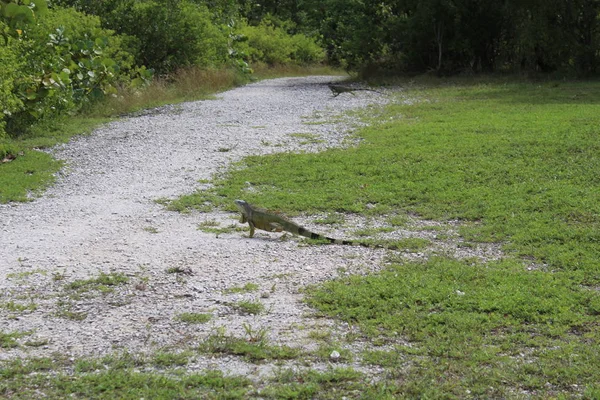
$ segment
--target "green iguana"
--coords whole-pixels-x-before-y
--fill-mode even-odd
[[[363,88],[354,88],[340,85],[328,84],[329,89],[332,91],[333,97],[336,97],[342,93],[351,93],[349,94],[356,95],[352,92],[357,91],[370,91],[384,95],[385,93],[371,89]]]
[[[364,243],[336,239],[328,237],[312,232],[301,226],[279,215],[270,212],[264,209],[253,206],[243,200],[234,200],[241,213],[240,223],[248,223],[250,227],[250,232],[249,236],[253,237],[255,229],[259,229],[271,232],[279,232],[284,231],[312,239],[321,240],[336,244],[369,247],[382,247],[384,246],[371,245]]]

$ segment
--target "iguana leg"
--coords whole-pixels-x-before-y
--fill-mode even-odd
[[[255,227],[253,223],[249,221],[248,221],[250,228],[250,232],[249,237],[252,238],[254,234],[255,230]]]
[[[242,213],[239,221],[241,223],[246,223],[247,221],[247,219],[245,215],[243,214]]]
[[[283,231],[283,226],[280,224],[274,222],[269,224],[270,230],[272,232],[279,232]]]

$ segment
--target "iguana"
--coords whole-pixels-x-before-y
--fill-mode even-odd
[[[235,200],[234,202],[239,209],[241,213],[240,223],[248,223],[250,227],[250,232],[249,236],[253,237],[255,229],[259,229],[271,232],[279,232],[284,231],[312,239],[327,241],[334,244],[348,245],[368,247],[383,247],[385,246],[371,245],[364,243],[335,239],[312,232],[305,228],[281,216],[263,209],[251,205],[243,200]]]
[[[370,91],[381,94],[385,94],[385,93],[371,89],[363,88],[354,88],[340,85],[328,84],[329,89],[332,91],[333,97],[336,97],[342,93],[349,93],[353,95],[356,95],[352,92],[361,90],[362,91]]]

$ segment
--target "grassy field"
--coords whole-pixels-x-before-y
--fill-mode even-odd
[[[184,355],[159,354],[147,359],[126,357],[97,360],[40,360],[5,363],[0,370],[0,396],[34,396],[37,389],[56,399],[74,394],[80,398],[245,398],[254,397],[269,398],[307,399],[368,398],[600,398],[600,185],[600,82],[507,82],[495,80],[465,81],[406,82],[401,100],[369,118],[372,125],[357,133],[363,139],[359,147],[316,154],[284,154],[247,158],[242,165],[216,180],[214,189],[186,196],[169,203],[174,210],[211,205],[228,208],[236,197],[288,213],[336,212],[365,214],[395,225],[407,214],[426,219],[460,221],[465,245],[487,242],[501,243],[506,257],[491,262],[435,256],[424,262],[410,262],[393,253],[388,269],[369,276],[351,276],[306,289],[307,301],[319,314],[345,321],[360,328],[360,340],[370,344],[364,352],[347,356],[384,369],[380,381],[368,383],[359,372],[349,369],[302,373],[287,371],[258,384],[241,377],[225,377],[214,373],[192,374],[184,371],[189,359]],[[316,357],[262,342],[249,346],[247,341],[217,336],[195,351],[237,355],[255,360]],[[0,332],[0,347],[10,347],[15,338]]]
[[[206,205],[206,201],[229,208],[230,199],[239,198],[288,213],[333,211],[374,215],[391,221],[406,213],[429,219],[462,221],[461,234],[468,243],[501,242],[506,258],[491,263],[435,257],[421,264],[397,259],[387,272],[372,276],[354,276],[308,290],[308,302],[324,314],[360,326],[366,339],[386,346],[365,356],[374,364],[384,366],[388,372],[387,391],[392,396],[459,397],[555,397],[581,395],[592,399],[600,396],[600,250],[600,84],[596,82],[509,83],[504,81],[413,84],[403,93],[410,101],[389,106],[383,113],[372,118],[372,126],[359,132],[363,144],[349,150],[332,150],[319,154],[285,154],[247,158],[242,169],[235,169],[217,183],[214,190],[180,198],[171,204],[174,209]],[[402,345],[400,339],[409,339],[411,346]]]

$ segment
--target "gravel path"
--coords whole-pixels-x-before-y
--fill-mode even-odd
[[[344,112],[387,101],[388,97],[368,92],[333,98],[325,83],[337,78],[325,77],[271,79],[222,93],[217,99],[169,106],[108,124],[88,136],[83,136],[53,150],[54,154],[68,163],[55,185],[32,203],[0,205],[0,307],[0,332],[28,332],[15,348],[0,349],[0,359],[59,354],[77,356],[111,354],[118,351],[151,352],[160,349],[188,348],[202,341],[218,327],[243,338],[245,323],[256,331],[267,329],[271,341],[310,347],[306,337],[310,329],[300,330],[296,327],[332,323],[305,320],[308,310],[297,291],[305,285],[337,276],[339,269],[356,270],[367,265],[374,269],[385,252],[341,246],[298,246],[297,240],[281,241],[278,234],[258,234],[254,240],[239,232],[218,235],[198,231],[199,222],[215,219],[225,226],[237,223],[237,215],[222,212],[182,214],[167,211],[154,201],[159,198],[173,198],[201,187],[197,180],[210,178],[216,172],[247,155],[287,151],[313,151],[342,144],[354,123],[350,117],[339,118]],[[130,280],[106,295],[91,289],[78,296],[67,286],[75,281],[97,278],[100,274],[122,273]],[[267,311],[257,316],[239,314],[231,304],[241,300],[262,302]],[[213,321],[199,326],[179,322],[176,316],[184,312],[212,313]],[[206,361],[226,370],[244,371],[240,363],[229,359]],[[248,293],[227,293],[223,290],[249,283],[259,284],[259,291]],[[183,273],[168,273],[169,268],[179,268]],[[30,307],[26,310],[15,309],[15,305]]]
[[[390,97],[368,92],[358,92],[356,96],[345,94],[333,98],[326,85],[333,77],[309,77],[267,80],[223,93],[215,100],[193,102],[165,107],[109,124],[88,136],[82,136],[52,151],[68,163],[57,183],[40,198],[28,204],[0,205],[0,333],[24,332],[15,348],[0,348],[0,359],[62,355],[71,357],[108,355],[121,352],[146,353],[192,349],[220,328],[237,337],[247,337],[249,327],[253,333],[266,332],[271,344],[285,344],[311,351],[317,345],[309,332],[327,330],[341,336],[353,328],[309,316],[311,310],[303,304],[299,288],[347,273],[378,270],[387,251],[344,246],[299,246],[297,239],[282,241],[279,234],[258,233],[253,240],[238,231],[217,235],[198,230],[199,223],[216,220],[223,226],[237,224],[238,215],[220,212],[183,214],[167,211],[154,200],[161,198],[173,198],[200,188],[199,179],[210,179],[213,174],[248,155],[287,151],[314,151],[342,145],[357,122],[343,113],[388,102]],[[253,365],[235,357],[199,356],[188,369],[218,368],[227,372],[256,377],[271,371],[273,364]],[[120,273],[130,280],[107,294],[89,288],[78,293],[72,283],[98,278],[102,274]],[[263,303],[266,311],[258,315],[243,315],[233,305],[242,300]],[[188,325],[177,318],[184,312],[212,314],[210,323]],[[260,290],[247,293],[232,293],[225,291],[248,283],[257,284]],[[346,230],[366,222],[357,218],[337,231],[323,233],[345,237]],[[495,258],[498,249],[490,248],[476,253]],[[438,249],[458,248],[452,242],[438,242]],[[423,230],[419,235],[435,240],[435,231]],[[396,231],[395,238],[415,234],[408,231]],[[310,219],[296,219],[310,227]]]

